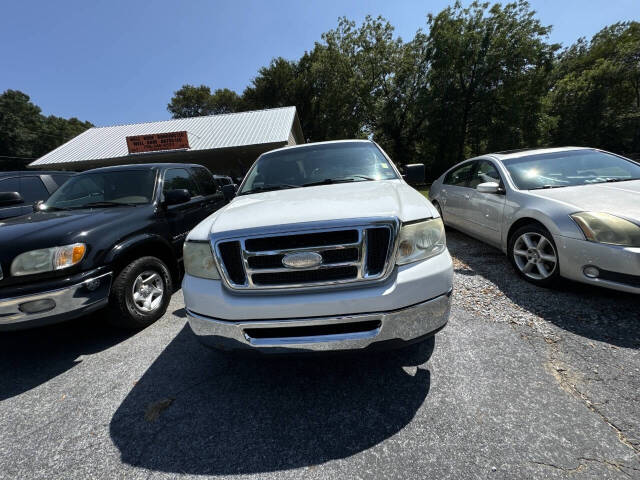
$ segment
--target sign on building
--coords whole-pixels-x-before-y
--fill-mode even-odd
[[[126,137],[128,151],[130,154],[156,151],[186,149],[190,148],[186,130],[185,131],[173,132],[154,134],[139,135]]]

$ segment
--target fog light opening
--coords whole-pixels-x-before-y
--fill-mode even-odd
[[[588,266],[584,267],[583,272],[586,277],[594,279],[599,277],[600,273],[600,272],[598,268],[594,266]]]
[[[85,283],[85,287],[90,291],[94,291],[99,287],[101,282],[100,279],[94,279]]]
[[[23,303],[19,305],[18,309],[24,313],[31,314],[46,312],[54,309],[56,305],[55,301],[52,299],[41,299]]]

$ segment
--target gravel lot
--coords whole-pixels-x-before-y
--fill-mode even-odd
[[[451,230],[447,237],[456,267],[456,291],[450,325],[431,343],[389,354],[278,359],[225,356],[199,346],[185,325],[181,294],[175,294],[167,315],[151,327],[134,335],[112,330],[95,317],[37,330],[0,335],[0,478],[169,478],[208,475],[285,478],[640,478],[640,320],[638,297],[568,283],[557,290],[542,290],[516,278],[502,253]]]

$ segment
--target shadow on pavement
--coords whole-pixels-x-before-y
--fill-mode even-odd
[[[79,363],[78,357],[82,355],[98,353],[128,338],[134,333],[116,329],[106,324],[102,312],[95,312],[86,316],[68,322],[26,330],[4,332],[0,332],[0,401],[30,390],[69,370]]]
[[[454,230],[447,228],[448,247],[452,255],[464,265],[454,262],[456,275],[470,276],[479,275],[494,283],[513,303],[542,318],[562,328],[584,337],[626,348],[640,348],[640,296],[561,279],[559,285],[550,289],[535,286],[520,278],[501,251]]]
[[[110,434],[125,463],[156,471],[197,474],[248,474],[310,466],[356,454],[392,436],[409,423],[426,398],[430,387],[430,372],[423,364],[430,358],[434,347],[434,339],[398,351],[374,354],[291,357],[246,356],[223,354],[202,347],[186,325],[146,372],[115,413],[110,424]]]

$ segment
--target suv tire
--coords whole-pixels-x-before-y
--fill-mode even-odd
[[[131,262],[119,272],[111,288],[108,311],[109,322],[116,326],[128,329],[143,329],[158,320],[167,310],[173,289],[170,272],[165,263],[156,257],[144,256]]]

